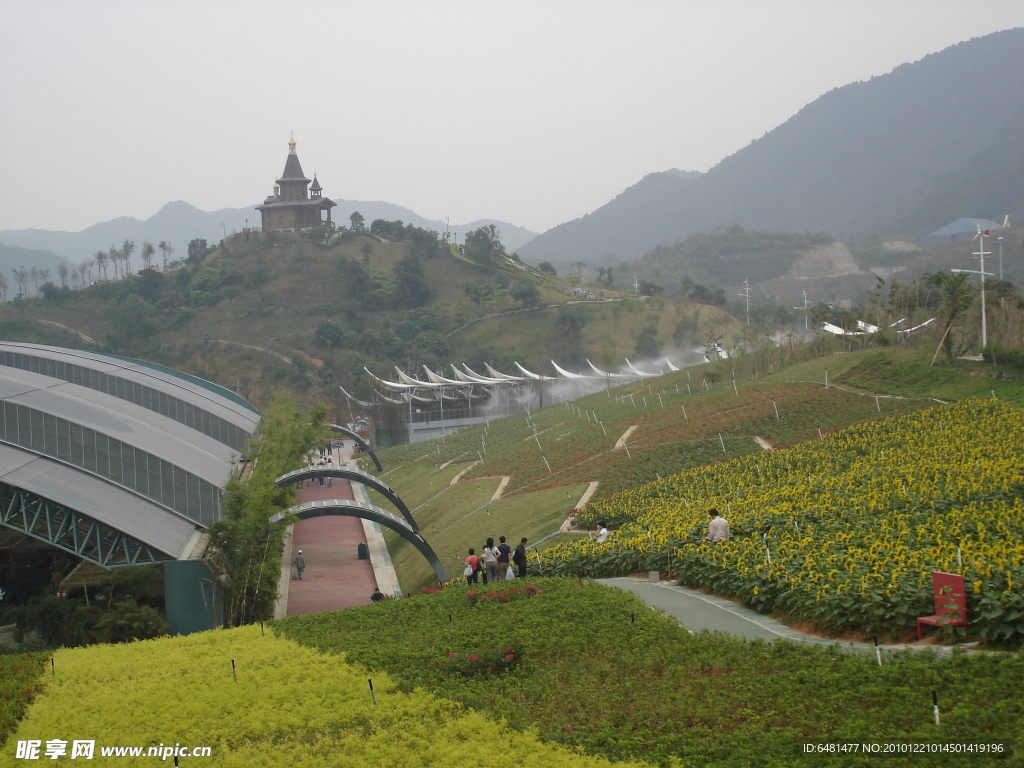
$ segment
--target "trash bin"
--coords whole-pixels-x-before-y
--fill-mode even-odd
[[[364,542],[358,544],[357,550],[358,560],[369,560],[368,548],[367,544]]]

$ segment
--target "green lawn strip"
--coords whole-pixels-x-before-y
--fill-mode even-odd
[[[847,755],[804,763],[798,750],[806,741],[882,741],[903,738],[926,742],[938,737],[959,742],[1013,741],[1017,752],[1024,747],[1024,660],[1014,655],[957,655],[942,660],[927,652],[890,654],[880,668],[873,656],[842,652],[836,647],[740,641],[723,635],[693,635],[629,594],[589,582],[582,589],[576,579],[535,579],[501,586],[509,590],[533,583],[542,591],[539,595],[472,605],[462,588],[333,613],[291,618],[275,624],[287,636],[325,651],[345,653],[347,660],[390,672],[405,690],[421,688],[491,713],[516,728],[534,727],[542,738],[615,759],[642,759],[666,766],[672,758],[688,766],[736,768],[747,766],[863,766],[875,763]],[[463,659],[514,647],[519,664],[504,674],[441,674],[451,658]],[[930,758],[901,760],[901,765],[1006,765],[974,757],[964,761]],[[937,693],[942,711],[942,728],[934,726],[931,692]]]
[[[479,480],[448,487],[423,505],[418,506],[414,513],[420,532],[439,558],[451,579],[460,576],[466,548],[472,546],[479,548],[484,542],[467,542],[457,527],[452,529],[452,523],[473,509],[483,505],[490,500],[500,481],[496,478],[487,481]],[[385,531],[385,539],[404,592],[416,591],[420,586],[437,581],[433,569],[414,546],[396,533]]]
[[[500,481],[495,477],[459,483],[417,511],[416,518],[425,539],[438,556],[451,579],[461,578],[468,549],[473,548],[480,554],[488,536],[496,541],[504,534],[513,547],[524,537],[534,541],[557,530],[568,512],[587,489],[585,484],[490,501]],[[385,537],[404,592],[410,593],[436,580],[433,570],[414,547],[396,534],[386,532]]]
[[[44,673],[49,655],[44,653],[0,654],[0,748],[14,732],[27,707],[41,690],[45,681]]]

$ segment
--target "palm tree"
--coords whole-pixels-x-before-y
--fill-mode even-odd
[[[150,269],[152,265],[152,261],[155,249],[151,242],[145,241],[143,244],[142,249],[140,254],[144,264],[144,269]]]
[[[102,250],[98,250],[95,255],[95,258],[98,269],[103,272],[104,282],[107,278],[107,271],[108,253]]]
[[[91,283],[91,273],[94,263],[92,260],[86,259],[79,266],[79,271],[82,281],[84,287],[88,287]]]
[[[118,267],[121,256],[121,252],[116,247],[112,245],[109,250],[108,255],[110,261],[114,269],[116,281],[118,278]]]
[[[121,253],[124,266],[122,273],[125,277],[131,274],[131,265],[130,260],[135,248],[135,242],[125,239],[122,245]]]

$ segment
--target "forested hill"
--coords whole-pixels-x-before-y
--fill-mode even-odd
[[[964,42],[884,75],[835,89],[811,103],[783,124],[701,175],[672,172],[651,174],[590,215],[552,228],[519,250],[526,260],[565,263],[581,260],[594,267],[641,255],[657,245],[716,227],[732,225],[780,231],[826,231],[833,235],[924,234],[962,216],[1019,217],[1024,193],[1024,77],[1024,29],[1013,29]]]

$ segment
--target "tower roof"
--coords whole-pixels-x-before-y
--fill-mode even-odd
[[[314,178],[312,184],[310,188],[311,191],[322,191],[322,188],[315,174],[314,173]]]
[[[292,136],[289,142],[289,153],[287,157],[286,164],[280,180],[305,181],[309,181],[304,175],[295,149],[297,144]]]

